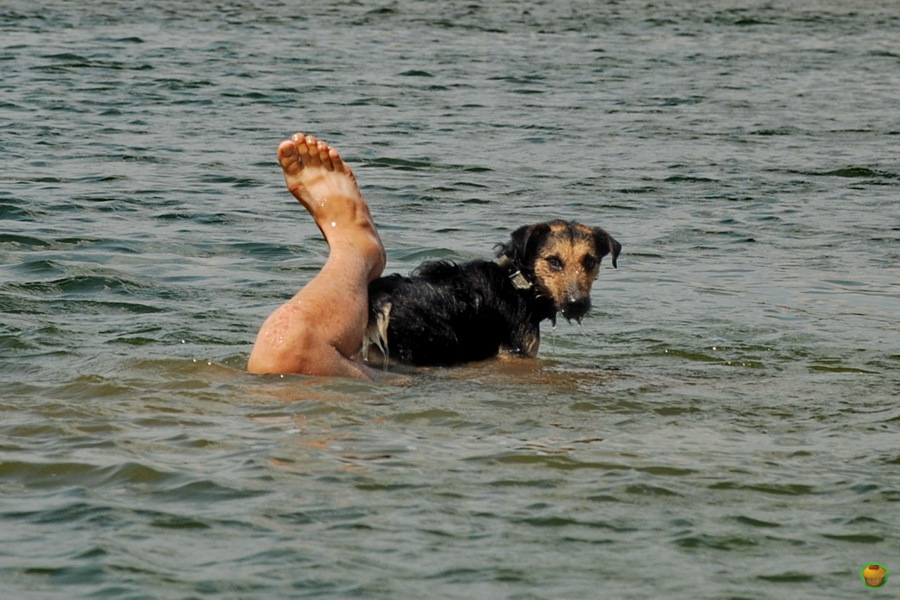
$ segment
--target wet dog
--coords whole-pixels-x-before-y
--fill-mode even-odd
[[[507,243],[497,245],[497,262],[478,260],[461,264],[445,261],[425,262],[407,277],[396,274],[379,278],[369,284],[369,320],[362,352],[366,359],[374,346],[386,358],[413,365],[450,365],[480,360],[499,355],[536,357],[540,341],[540,321],[549,320],[555,324],[557,314],[579,323],[591,306],[590,292],[604,256],[609,254],[614,268],[622,245],[601,228],[590,228],[573,221],[556,220],[518,228]]]

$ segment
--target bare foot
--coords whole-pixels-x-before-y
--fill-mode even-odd
[[[356,252],[361,252],[372,261],[371,280],[379,276],[383,269],[386,261],[384,249],[376,230],[368,207],[359,189],[354,175],[335,149],[313,137],[297,133],[292,138],[281,143],[278,149],[278,159],[284,173],[285,181],[290,192],[309,212],[333,250],[340,250],[344,245]]]

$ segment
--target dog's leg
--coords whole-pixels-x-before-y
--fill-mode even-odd
[[[361,347],[368,319],[368,303],[367,284],[381,274],[385,264],[385,252],[366,203],[361,194],[353,174],[336,150],[310,136],[295,134],[292,139],[282,142],[278,149],[278,156],[289,191],[310,213],[329,245],[329,256],[320,272],[291,299],[269,316],[260,330],[248,362],[248,371],[255,373],[293,373],[370,378],[377,372],[349,359]]]

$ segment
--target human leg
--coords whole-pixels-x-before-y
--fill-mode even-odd
[[[255,373],[284,373],[371,378],[374,372],[351,359],[361,346],[368,318],[367,284],[382,273],[385,263],[385,253],[367,205],[360,192],[353,174],[335,149],[311,136],[297,134],[279,145],[278,155],[288,189],[309,212],[329,244],[329,256],[319,273],[290,299],[267,318],[259,332],[248,362],[248,371]]]

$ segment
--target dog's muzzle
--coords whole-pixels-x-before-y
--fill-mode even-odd
[[[582,298],[576,299],[572,298],[564,303],[560,311],[567,320],[574,320],[579,322],[591,308],[591,303],[590,298]]]

